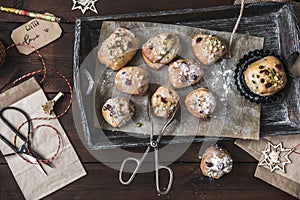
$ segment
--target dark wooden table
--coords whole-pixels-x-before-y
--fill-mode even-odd
[[[158,195],[155,189],[154,172],[138,175],[130,186],[124,186],[119,183],[117,171],[108,167],[97,160],[87,151],[79,137],[74,124],[72,110],[70,110],[60,121],[78,154],[86,170],[88,175],[56,192],[50,195],[46,199],[161,199],[271,199],[293,199],[292,197],[278,189],[254,177],[255,170],[257,163],[253,158],[233,144],[234,140],[218,141],[218,144],[227,149],[232,155],[234,159],[234,167],[231,173],[218,180],[210,180],[202,176],[200,172],[198,154],[201,143],[192,144],[188,150],[175,162],[170,166],[174,172],[174,182],[171,191],[168,195]],[[40,50],[46,60],[49,67],[59,70],[73,83],[73,56],[74,34],[74,22],[77,17],[83,16],[80,10],[71,11],[72,5],[72,0],[59,1],[51,0],[10,1],[0,0],[0,5],[11,7],[20,7],[24,9],[42,13],[49,12],[66,19],[71,22],[62,24],[63,34],[58,40],[48,45]],[[233,4],[233,0],[218,0],[202,1],[190,0],[182,1],[166,0],[162,1],[154,0],[100,0],[95,4],[100,15],[107,15],[125,13],[158,11],[163,10],[172,10],[186,8],[198,8]],[[40,62],[37,56],[29,56],[20,55],[15,48],[8,52],[7,60],[4,67],[0,69],[0,87],[14,79],[40,66]],[[22,194],[9,169],[4,159],[0,159],[0,199],[23,199]],[[13,43],[10,36],[13,29],[30,20],[26,17],[0,12],[0,40],[7,46]],[[68,89],[60,78],[54,74],[50,74],[43,87],[49,98],[60,91],[68,94]],[[68,102],[66,97],[56,108],[57,113],[62,111]],[[84,16],[96,16],[94,12],[88,11]],[[179,146],[173,145],[174,150]]]

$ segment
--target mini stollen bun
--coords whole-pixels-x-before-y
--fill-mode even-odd
[[[0,68],[3,66],[6,58],[6,49],[2,42],[0,40]]]
[[[155,36],[147,40],[142,46],[142,55],[146,64],[150,66],[150,67],[154,69],[158,69],[165,65],[166,64],[170,63],[180,52],[181,51],[181,47],[179,38],[176,34],[167,32]]]
[[[179,96],[171,87],[165,86],[160,86],[154,93],[151,98],[151,105],[153,109],[154,114],[159,117],[168,118],[174,113],[172,112],[176,112],[179,107],[179,101],[180,97]]]
[[[140,67],[136,66],[130,66],[122,68],[116,75],[115,80],[115,82],[116,88],[125,93],[135,95],[142,95],[146,93],[149,87],[150,75],[150,73],[146,70]]]
[[[168,70],[169,74],[169,80],[173,87],[176,88],[182,88],[193,85],[194,84],[199,82],[202,78],[204,72],[200,65],[199,65],[191,60],[185,59],[180,59],[170,63]]]
[[[185,103],[187,109],[192,115],[201,119],[207,119],[211,117],[215,109],[217,102],[216,104],[216,100],[214,96],[208,89],[204,88],[199,88],[197,89],[192,91],[186,96]]]
[[[215,63],[217,61],[223,56],[227,53],[227,48],[225,44],[221,40],[221,39],[214,35],[200,34],[200,33],[193,36],[191,44],[195,56],[196,56],[199,61],[205,65],[211,65]]]
[[[114,127],[120,127],[126,124],[134,115],[135,111],[134,107],[130,102],[128,98],[124,97],[117,97],[109,99],[104,103],[104,104],[102,108],[102,114],[104,118],[107,123]]]
[[[268,96],[280,91],[284,88],[287,82],[287,79],[285,71],[283,65],[279,59],[274,56],[267,56],[265,57],[260,59],[254,62],[247,67],[243,74],[245,79],[245,82],[248,88],[254,93],[261,96]]]
[[[200,167],[203,175],[216,179],[217,179],[221,178],[224,174],[229,173],[230,173],[233,167],[233,160],[231,156],[228,151],[224,149],[217,146],[213,146],[206,149],[201,158],[201,160]]]
[[[114,70],[118,70],[124,66],[134,57],[136,53],[139,48],[140,43],[138,38],[129,30],[124,28],[116,28],[114,32],[102,43],[98,51],[98,58],[101,63],[104,64]]]

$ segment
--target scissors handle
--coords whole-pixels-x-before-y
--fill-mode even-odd
[[[166,166],[161,165],[159,164],[158,155],[158,149],[156,148],[154,149],[155,159],[155,165],[156,181],[156,189],[159,194],[166,194],[170,191],[173,181],[173,173],[172,169]],[[169,179],[168,184],[166,188],[167,189],[161,190],[160,188],[159,173],[160,170],[164,170],[163,169],[167,170],[169,173]]]
[[[129,157],[123,160],[123,161],[120,168],[119,175],[119,181],[124,185],[129,185],[133,180],[135,176],[140,168],[142,163],[147,155],[150,149],[150,146],[148,146],[148,147],[141,158],[139,159],[133,157]],[[136,166],[131,174],[131,175],[127,181],[125,180],[123,180],[123,175],[122,177],[124,170],[125,166],[130,162],[135,162],[136,164]]]
[[[27,128],[27,135],[30,133],[31,127],[30,119],[26,112],[21,109],[16,107],[8,106],[9,107],[5,107],[0,110],[0,119],[8,126],[10,130],[14,132],[24,143],[19,149],[9,142],[5,137],[1,135],[0,139],[1,139],[11,148],[17,153],[24,153],[28,155],[29,155],[29,153],[27,149],[25,147],[26,141],[28,146],[30,146],[29,141],[27,141],[27,138],[18,131],[3,115],[3,112],[6,110],[14,110],[19,112],[26,118]],[[32,156],[40,160],[45,160],[44,158],[34,151],[35,150],[30,149],[30,154],[31,152]],[[50,163],[44,163],[47,165],[52,168],[55,167]]]
[[[16,147],[9,141],[1,134],[0,135],[0,139],[6,144],[16,153],[18,153],[18,148]]]
[[[31,126],[30,128],[30,119],[26,113],[22,110],[16,107],[5,107],[0,110],[0,118],[14,133],[21,139],[25,142],[26,142],[26,137],[23,135],[10,123],[8,121],[3,115],[3,112],[6,110],[15,110],[21,113],[26,119],[27,124],[28,122],[28,128],[27,133],[29,134]]]

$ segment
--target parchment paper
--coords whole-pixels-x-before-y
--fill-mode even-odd
[[[51,161],[55,168],[51,168],[45,165],[43,167],[48,175],[49,176],[44,176],[35,166],[22,160],[19,156],[15,155],[5,158],[23,194],[26,199],[39,199],[61,188],[87,174],[86,173],[81,163],[66,134],[58,120],[53,120],[49,121],[33,121],[33,128],[40,124],[47,124],[51,125],[57,129],[61,137],[61,148],[55,160]],[[49,117],[49,115],[44,114],[41,109],[40,105],[47,101],[47,99],[43,91],[33,77],[29,80],[24,82],[1,94],[0,95],[0,108],[11,106],[17,107],[25,111],[31,118],[38,117]],[[54,154],[57,148],[58,140],[56,133],[52,131],[52,129],[42,127],[35,132],[31,142],[33,149],[45,158],[51,158]],[[6,110],[4,114],[8,121],[17,128],[25,120],[23,116],[17,112]],[[2,135],[3,135],[11,141],[13,142],[14,134],[1,120],[0,125],[0,130]],[[0,140],[0,149],[3,154],[13,153],[11,149],[4,143]],[[25,124],[21,129],[21,133],[26,136],[27,128]],[[23,144],[22,140],[17,142],[18,145]]]
[[[180,110],[170,128],[164,135],[181,136],[214,136],[240,138],[259,139],[260,115],[260,106],[244,99],[237,91],[234,81],[234,70],[239,59],[250,50],[259,49],[263,48],[263,38],[255,37],[248,35],[235,34],[232,55],[232,59],[223,59],[213,65],[208,67],[202,65],[204,69],[204,77],[202,82],[191,87],[177,90],[181,98],[180,103]],[[116,72],[99,63],[95,75],[98,85],[95,91],[95,108],[96,120],[95,124],[99,123],[102,128],[104,129],[143,134],[149,134],[150,124],[146,118],[147,106],[148,99],[147,95],[142,97],[129,96],[122,93],[115,88],[114,81]],[[144,22],[103,22],[101,29],[99,40],[99,45],[114,31],[116,27],[124,27],[130,29],[139,38],[142,44],[151,37],[164,32],[169,32],[176,33],[180,38],[182,50],[179,56],[197,61],[190,46],[192,37],[197,33],[215,34],[228,44],[230,33],[214,31],[185,26]],[[135,116],[132,121],[125,126],[118,129],[113,128],[106,123],[101,114],[101,107],[107,99],[116,96],[125,96],[129,97],[135,106],[137,111]],[[200,87],[206,87],[214,94],[217,99],[217,107],[211,119],[207,120],[200,120],[189,113],[186,109],[184,103],[185,97],[190,91]],[[146,69],[152,74],[151,81],[154,85],[170,85],[168,78],[168,66],[164,66],[159,70],[153,70],[145,64],[140,51],[128,65],[136,65]],[[165,122],[165,120],[153,116],[154,128],[154,134],[158,132]],[[142,127],[136,127],[136,122],[143,123]]]
[[[275,170],[274,172],[270,172],[269,168],[266,166],[257,166],[254,176],[259,178],[276,187],[300,199],[300,175],[299,171],[300,159],[300,155],[294,153],[290,153],[289,157],[292,163],[286,165],[286,173],[283,173],[279,170]],[[300,143],[300,135],[279,136],[260,138],[260,141],[248,140],[242,140],[238,139],[234,143],[247,152],[257,160],[262,160],[262,155],[261,151],[265,150],[267,146],[267,142],[270,141],[275,145],[281,142],[284,148],[291,148],[295,146]]]

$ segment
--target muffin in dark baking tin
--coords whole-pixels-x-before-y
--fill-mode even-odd
[[[244,97],[252,102],[261,103],[269,103],[280,98],[283,98],[284,89],[288,81],[286,71],[284,66],[277,55],[276,57],[275,53],[265,50],[258,50],[252,51],[245,55],[240,60],[235,71],[235,82],[240,93]]]

